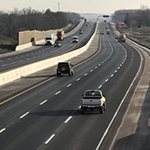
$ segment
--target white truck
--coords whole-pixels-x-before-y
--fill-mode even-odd
[[[81,100],[81,113],[85,113],[83,112],[87,110],[88,109],[92,109],[90,110],[97,109],[98,109],[99,113],[102,113],[100,114],[104,113],[104,112],[106,109],[106,98],[103,96],[102,91],[98,90],[86,90],[83,95],[83,96]]]
[[[45,45],[54,45],[55,42],[57,38],[56,37],[55,33],[51,33],[50,32],[46,33],[46,36],[45,41],[46,41]]]
[[[118,37],[118,42],[125,42],[126,40],[126,35],[124,34],[120,34]]]

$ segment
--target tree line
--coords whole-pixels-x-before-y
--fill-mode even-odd
[[[41,12],[33,9],[29,7],[30,8],[25,8],[21,10],[19,10],[16,8],[11,12],[10,13],[0,12],[0,37],[6,37],[11,38],[17,41],[19,31],[32,30],[37,30],[41,31],[45,30],[56,29],[62,28],[66,26],[70,23],[75,24],[80,21],[80,15],[76,13],[64,12],[53,12],[49,9],[48,8],[45,12],[43,11]]]
[[[141,6],[141,9],[129,10],[121,10],[115,11],[114,16],[114,18],[113,19],[123,22],[129,27],[138,27],[145,26],[150,27],[150,9],[146,6]]]

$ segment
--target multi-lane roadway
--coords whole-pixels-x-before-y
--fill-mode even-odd
[[[78,150],[100,150],[108,149],[114,134],[118,127],[122,116],[129,101],[132,91],[135,86],[134,83],[131,89],[131,85],[139,69],[141,62],[141,56],[136,50],[124,43],[122,45],[111,35],[101,35],[101,44],[99,53],[90,59],[74,68],[75,75],[70,77],[66,76],[60,77],[61,78],[56,77],[41,85],[23,94],[0,106],[0,149],[5,150]],[[106,96],[107,102],[107,108],[105,114],[100,114],[96,111],[89,111],[84,114],[81,114],[80,109],[80,101],[82,93],[88,89],[101,89]],[[107,23],[101,23],[101,29],[105,30]]]
[[[82,29],[84,34],[79,34],[79,31],[77,31],[74,35],[80,36],[79,37],[79,43],[72,43],[72,37],[73,35],[67,37],[62,41],[60,41],[60,42],[62,46],[58,48],[59,47],[47,46],[43,45],[45,44],[38,44],[35,46],[33,46],[37,48],[35,49],[29,50],[22,52],[18,52],[7,55],[4,57],[0,57],[0,72],[6,71],[22,66],[35,62],[45,59],[53,57],[64,53],[78,48],[84,45],[91,36],[93,33],[95,29],[95,24],[91,23],[87,24],[84,23],[81,28]]]

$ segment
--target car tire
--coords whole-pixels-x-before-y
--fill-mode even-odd
[[[104,111],[106,111],[106,102],[104,105]]]
[[[66,69],[67,68],[63,67],[62,66],[61,71],[65,71]]]
[[[81,107],[81,113],[83,114],[85,110],[85,109]]]
[[[100,107],[99,110],[100,114],[103,114],[104,112],[104,106]]]
[[[61,73],[57,73],[57,77],[60,77],[61,75]]]

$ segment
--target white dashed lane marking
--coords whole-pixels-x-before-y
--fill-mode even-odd
[[[54,134],[44,143],[47,144],[54,138],[55,134]]]
[[[4,128],[0,130],[0,133],[4,132],[6,129],[7,128]]]
[[[54,94],[57,95],[61,93],[61,91],[59,91]]]
[[[71,86],[73,84],[69,84],[68,83],[67,88]]]
[[[82,78],[78,78],[78,79],[75,80],[78,81]]]
[[[46,100],[42,102],[41,101],[40,105],[46,104],[45,103],[49,100]]]
[[[26,116],[30,113],[28,112],[25,113],[25,114],[20,117],[20,119],[24,118]]]

